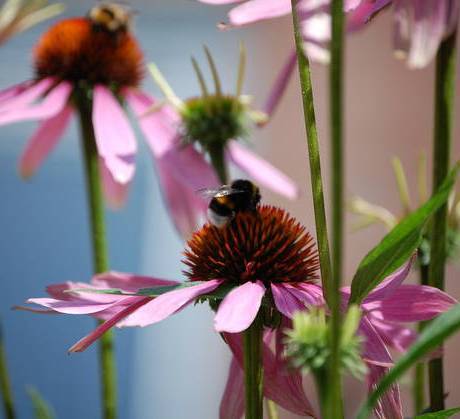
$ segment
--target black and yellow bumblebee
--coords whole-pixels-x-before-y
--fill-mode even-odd
[[[89,11],[88,16],[96,30],[102,30],[113,34],[124,33],[130,28],[133,13],[128,7],[114,2],[100,2],[102,3],[94,7]]]
[[[232,220],[238,212],[255,211],[261,199],[260,191],[258,187],[250,181],[242,179],[234,180],[230,185],[224,185],[216,190],[203,190],[205,194],[212,197],[208,207],[207,214],[209,222],[218,228],[222,228]]]

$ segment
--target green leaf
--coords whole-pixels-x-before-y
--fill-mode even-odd
[[[353,279],[351,286],[350,304],[359,304],[384,278],[397,269],[409,258],[421,243],[424,228],[430,218],[447,200],[454,184],[457,173],[460,167],[460,163],[457,163],[434,195],[423,205],[406,217],[389,232],[376,247],[369,252],[361,262]]]
[[[34,415],[35,419],[55,419],[55,415],[54,411],[50,405],[43,399],[38,391],[32,387],[27,388],[27,392],[32,402]]]
[[[412,366],[442,343],[447,338],[460,329],[460,304],[458,304],[435,319],[423,330],[418,339],[400,359],[395,364],[382,379],[373,393],[371,393],[365,404],[361,408],[356,419],[364,419],[368,417],[372,409],[381,395]]]
[[[451,408],[453,409],[449,409],[436,412],[419,415],[416,416],[415,419],[446,419],[451,417],[455,414],[460,412],[460,408]]]
[[[189,281],[181,283],[172,285],[164,286],[159,286],[139,289],[137,292],[126,292],[120,289],[92,289],[88,288],[72,289],[64,292],[71,293],[84,293],[107,294],[117,295],[134,296],[143,296],[156,297],[169,292],[194,286],[203,284],[207,281]]]

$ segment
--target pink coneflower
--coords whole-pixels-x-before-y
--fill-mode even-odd
[[[313,410],[303,391],[300,374],[288,370],[286,362],[281,356],[283,343],[278,333],[281,327],[285,327],[295,311],[323,304],[322,289],[313,282],[317,278],[318,259],[312,237],[306,230],[283,210],[269,206],[260,206],[254,211],[238,213],[232,221],[222,228],[207,224],[193,235],[187,245],[184,262],[188,267],[186,273],[190,281],[169,287],[151,288],[156,285],[163,285],[162,280],[123,274],[106,273],[94,279],[92,285],[68,284],[63,286],[72,292],[62,292],[63,285],[48,288],[53,298],[32,299],[27,302],[43,306],[48,310],[74,314],[90,314],[107,320],[103,324],[71,348],[73,352],[83,351],[112,326],[146,326],[160,321],[181,310],[191,303],[208,300],[211,306],[216,312],[214,323],[216,331],[221,332],[235,355],[221,409],[221,418],[237,418],[245,404],[241,395],[230,390],[240,385],[242,364],[241,333],[248,328],[257,317],[263,319],[264,331],[263,359],[264,363],[264,391],[266,396],[281,406],[298,414],[315,416]],[[102,293],[101,280],[112,294],[93,294],[94,290]],[[269,344],[276,337],[276,353],[271,351]]]
[[[155,64],[149,65],[153,78],[165,96],[167,104],[152,106],[147,102],[132,102],[135,112],[140,116],[140,124],[147,136],[153,139],[161,138],[169,152],[157,151],[162,162],[174,168],[181,182],[187,184],[189,188],[181,188],[185,193],[171,191],[168,187],[168,179],[163,176],[160,169],[160,179],[164,184],[165,193],[172,196],[166,196],[173,218],[180,219],[181,204],[188,196],[195,201],[188,208],[197,208],[197,211],[188,213],[188,217],[182,217],[183,225],[182,231],[191,232],[197,227],[197,215],[203,214],[203,200],[195,193],[202,183],[207,181],[207,187],[213,187],[229,181],[228,168],[229,162],[243,171],[259,184],[268,188],[290,199],[295,199],[300,194],[297,185],[286,175],[241,143],[248,140],[251,124],[266,121],[266,114],[251,108],[251,97],[243,94],[243,87],[246,57],[243,45],[240,50],[240,56],[235,91],[230,93],[223,91],[216,65],[208,49],[204,50],[212,73],[214,89],[208,87],[198,63],[192,58],[193,65],[201,90],[201,94],[185,100],[178,97]],[[202,158],[206,155],[212,166]]]
[[[27,145],[19,165],[20,174],[25,177],[32,176],[46,157],[53,149],[69,124],[71,118],[83,104],[91,114],[102,177],[102,182],[107,200],[113,206],[121,206],[126,196],[128,186],[134,175],[137,146],[134,132],[121,103],[126,102],[135,110],[149,109],[156,101],[138,88],[144,73],[143,56],[136,40],[129,30],[129,12],[107,2],[93,8],[87,17],[65,19],[52,26],[40,39],[34,50],[35,78],[0,92],[0,125],[27,120],[39,120],[40,124]],[[201,155],[190,147],[177,148],[162,120],[171,118],[166,108],[141,120],[141,126],[157,166],[168,204],[172,207],[178,229],[183,232],[191,230],[189,219],[196,220],[196,213],[205,211],[206,201],[194,191],[218,183],[212,169]],[[192,167],[185,177],[179,163]]]
[[[365,339],[363,357],[369,368],[368,381],[369,389],[372,390],[393,363],[388,347],[404,353],[416,338],[416,332],[405,325],[409,323],[427,321],[446,311],[458,302],[446,293],[434,287],[419,285],[402,285],[410,271],[414,257],[407,264],[389,276],[365,298],[361,305],[362,317],[359,328],[359,332]],[[375,411],[376,415],[380,418],[403,418],[399,387],[396,383],[381,399]],[[346,305],[350,295],[350,287],[342,288],[343,299]]]
[[[299,0],[297,4],[297,13],[300,21],[299,26],[302,33],[304,50],[309,59],[316,62],[325,63],[329,62],[329,46],[331,38],[330,0]],[[291,0],[249,0],[241,2],[240,0],[198,0],[204,3],[219,5],[220,4],[241,3],[229,11],[228,16],[229,23],[223,25],[227,27],[236,27],[283,16],[291,13]],[[296,54],[293,47],[291,52],[288,56],[285,63],[276,79],[263,111],[270,117],[274,112],[283,94],[287,84],[296,66]],[[362,28],[367,22],[374,10],[374,0],[345,0],[344,5],[347,21],[347,31],[352,32]]]
[[[387,0],[385,1],[376,1],[371,10],[369,15],[377,14],[384,6],[392,4],[394,16],[394,45],[396,56],[405,59],[410,68],[422,68],[429,64],[435,56],[442,41],[454,32],[457,28],[460,9],[460,0],[438,0],[434,1],[420,0]]]

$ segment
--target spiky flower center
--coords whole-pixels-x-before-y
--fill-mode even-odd
[[[245,136],[247,129],[247,122],[246,107],[237,96],[212,95],[193,98],[185,102],[185,106],[182,114],[184,133],[184,137],[188,143],[198,142],[206,152],[218,147],[224,147],[229,140],[239,138]]]
[[[222,228],[207,224],[194,234],[188,242],[184,262],[190,269],[184,273],[192,280],[200,280],[223,279],[235,284],[258,280],[263,281],[267,287],[273,282],[303,282],[316,279],[319,265],[318,257],[313,238],[301,225],[284,210],[271,206],[259,206],[256,211],[238,213],[232,221]]]
[[[35,48],[34,55],[35,70],[38,78],[51,77],[69,81],[75,84],[82,83],[91,86],[102,84],[114,89],[125,87],[138,86],[143,75],[143,55],[134,37],[127,31],[110,32],[101,30],[88,18],[81,17],[62,20],[50,28],[41,38]]]

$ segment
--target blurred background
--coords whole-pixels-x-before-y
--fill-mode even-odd
[[[25,389],[32,385],[53,405],[59,419],[96,418],[100,400],[95,347],[81,354],[67,355],[67,349],[95,326],[90,318],[36,315],[11,311],[10,307],[32,296],[43,296],[46,284],[71,280],[88,280],[92,271],[81,156],[76,127],[72,127],[35,177],[25,183],[17,174],[18,159],[33,129],[33,122],[0,127],[0,246],[1,314],[19,418],[32,418],[32,408]],[[356,193],[399,214],[401,210],[390,163],[392,156],[399,156],[407,170],[415,206],[416,164],[421,149],[431,154],[432,121],[433,65],[423,71],[410,71],[393,57],[391,46],[391,17],[389,12],[382,14],[366,31],[348,37],[346,56],[346,182],[348,199]],[[215,419],[227,375],[229,351],[212,328],[212,315],[206,306],[195,306],[161,323],[145,329],[117,331],[116,347],[118,360],[120,419]],[[136,19],[136,31],[148,62],[155,61],[180,97],[190,97],[199,91],[190,62],[191,54],[203,61],[202,45],[207,44],[213,52],[226,87],[233,89],[236,74],[239,40],[244,39],[249,53],[246,92],[254,96],[261,107],[271,84],[293,44],[290,17],[241,29],[221,32],[216,29],[216,23],[225,19],[226,8],[203,5],[194,0],[176,0],[134,1],[130,2],[139,13]],[[139,134],[140,149],[136,176],[127,205],[119,212],[107,211],[111,267],[115,270],[154,275],[170,279],[182,279],[180,262],[183,245],[172,226],[162,201],[151,160]],[[288,202],[264,190],[263,201],[285,207],[312,231],[314,223],[307,162],[307,155],[298,82],[295,76],[272,122],[264,130],[254,130],[253,143],[257,151],[297,181],[303,193],[298,202]],[[31,77],[31,51],[38,37],[51,22],[46,22],[12,40],[1,48],[0,90]],[[347,221],[345,282],[349,282],[361,258],[384,234],[384,228],[374,227],[357,233],[351,232],[354,217],[349,215]],[[314,89],[324,172],[328,186],[328,104],[327,67],[313,65]],[[446,350],[448,406],[460,406],[460,389],[458,376],[460,340],[458,336],[448,342]],[[351,418],[363,394],[363,384],[347,379],[347,417]],[[82,15],[95,3],[88,1],[67,2],[64,16]],[[449,267],[447,286],[452,296],[460,297],[459,267]],[[457,160],[460,156],[458,129],[455,135],[453,158]],[[147,90],[158,96],[159,92],[147,76],[145,83]],[[411,414],[411,404],[406,402],[406,413]],[[403,387],[406,393],[410,386],[407,379]]]

